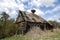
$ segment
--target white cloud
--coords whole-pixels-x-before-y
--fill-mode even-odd
[[[43,6],[43,5],[47,7],[52,6],[52,7],[56,5],[53,3],[57,1],[55,0],[33,0],[33,2],[32,0],[30,4],[33,5],[38,6],[36,7],[42,6]]]
[[[51,14],[59,10],[60,10],[60,6],[57,6],[55,7],[51,10],[46,11],[45,13],[51,13]]]
[[[20,5],[15,2],[15,0],[4,0],[4,1],[0,3],[0,7],[2,7],[7,8],[5,7],[9,8],[13,8],[11,9],[17,8],[21,8],[22,10],[21,6],[22,7],[24,8],[24,4],[22,3],[20,3]]]
[[[52,11],[52,12],[60,10],[60,6],[56,6]]]
[[[34,13],[40,16],[44,15],[44,12],[38,9],[34,9],[37,11]]]
[[[17,14],[16,10],[12,9],[11,13],[8,8],[0,8],[0,11],[4,12],[3,11],[5,12],[12,17],[15,16],[16,19]]]
[[[14,0],[2,0],[4,1],[0,3],[0,7],[6,7],[13,8],[17,7],[17,5]]]
[[[0,11],[2,11],[3,13],[3,11],[7,13],[9,13],[9,9],[4,7],[0,7]]]
[[[29,0],[15,0],[18,4],[22,2],[27,2]]]
[[[17,13],[15,10],[11,12],[10,11],[9,15],[14,18],[16,18],[18,14]]]
[[[47,7],[51,6],[55,6],[54,3],[55,2],[57,1],[55,0],[44,0],[46,1],[42,0],[42,4],[46,6]]]
[[[24,11],[25,10],[24,7],[25,9],[24,4],[21,4],[18,6],[19,10],[23,10]]]
[[[23,2],[29,1],[27,0],[20,0]]]
[[[46,11],[45,13],[48,14],[46,13],[53,14],[54,16],[49,17],[47,20],[50,20],[55,21],[53,20],[60,22],[59,17],[60,19],[60,13],[57,12],[58,11],[60,10],[60,6],[57,6],[55,7],[51,10]],[[56,13],[57,11],[56,15],[55,16],[55,11]]]
[[[0,11],[4,12],[2,11],[4,11],[10,15],[11,16],[15,16],[16,14],[16,9],[14,8],[18,8],[18,10],[24,10],[24,4],[22,3],[18,4],[18,2],[17,4],[15,0],[2,0],[4,1],[0,2]],[[9,8],[12,9],[10,12]]]

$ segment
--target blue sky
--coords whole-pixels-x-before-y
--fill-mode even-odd
[[[36,11],[35,15],[36,13],[37,15],[42,17],[47,20],[55,20],[60,22],[59,17],[60,19],[60,0],[0,0],[0,13],[4,11],[8,14],[13,18],[16,18],[18,14],[18,10],[20,10],[30,12],[31,9],[35,9]]]

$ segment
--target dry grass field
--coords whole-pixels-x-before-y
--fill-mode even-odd
[[[37,35],[33,34],[27,35],[29,34],[23,35],[15,35],[11,37],[8,37],[0,40],[60,40],[60,29],[54,29],[54,31],[52,33],[50,30],[42,32],[42,30],[40,34],[35,34]]]

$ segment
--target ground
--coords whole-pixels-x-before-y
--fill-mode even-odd
[[[27,35],[15,35],[11,37],[8,37],[0,40],[60,40],[60,31],[59,31],[60,29],[58,30],[58,29],[54,29],[54,32],[46,31],[42,33],[43,35],[40,35],[38,37],[37,36],[34,38],[34,37],[29,37]],[[58,30],[58,31],[57,30]],[[44,33],[44,34],[43,33]]]

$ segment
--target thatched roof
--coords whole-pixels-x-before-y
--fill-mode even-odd
[[[16,22],[18,23],[24,21],[35,22],[47,23],[46,22],[46,20],[45,20],[41,17],[33,13],[31,13],[24,11],[19,11],[19,12]]]

